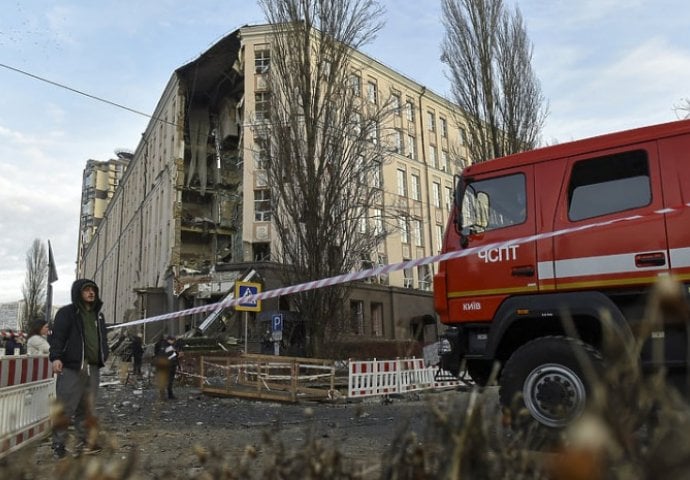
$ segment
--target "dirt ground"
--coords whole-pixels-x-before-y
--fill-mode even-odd
[[[101,424],[103,450],[98,459],[120,463],[135,459],[135,479],[174,478],[191,478],[203,468],[197,452],[213,450],[220,453],[231,464],[237,464],[248,449],[256,452],[256,458],[252,463],[259,472],[266,460],[282,453],[281,444],[288,451],[300,450],[310,437],[338,449],[355,468],[369,472],[367,477],[378,478],[379,472],[378,464],[402,429],[423,430],[428,400],[441,395],[464,395],[459,391],[418,394],[383,399],[379,397],[356,401],[340,401],[336,403],[303,402],[298,404],[285,404],[225,397],[209,397],[195,387],[175,385],[176,400],[160,401],[155,387],[145,380],[126,385],[120,384],[114,376],[106,373],[103,378],[96,410]],[[65,478],[64,474],[57,474],[57,462],[52,459],[49,438],[12,456],[17,460],[32,465],[32,472],[23,478]]]

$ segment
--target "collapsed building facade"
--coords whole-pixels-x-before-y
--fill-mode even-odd
[[[217,302],[232,292],[235,281],[250,276],[262,282],[264,291],[280,287],[279,265],[270,254],[276,240],[270,221],[271,198],[262,165],[262,146],[254,137],[252,122],[261,116],[267,97],[265,73],[270,64],[270,25],[245,26],[226,36],[195,60],[174,71],[94,235],[77,260],[77,275],[95,279],[100,284],[107,322],[118,323]],[[464,166],[464,132],[458,107],[406,77],[357,51],[352,53],[353,77],[364,95],[394,95],[401,108],[386,127],[395,130],[397,140],[382,171],[383,196],[380,208],[401,219],[400,230],[389,234],[377,252],[376,264],[394,263],[439,253],[452,199],[452,176]],[[418,336],[426,324],[433,323],[432,265],[424,265],[355,284],[345,309],[351,313],[350,336],[398,340]],[[218,311],[146,325],[145,336],[152,338],[164,331],[179,333],[203,327],[204,332],[223,327],[242,337],[235,313]],[[251,314],[249,334],[255,341],[266,331],[263,322],[268,312],[289,311],[289,303],[277,297],[263,302],[263,314]]]

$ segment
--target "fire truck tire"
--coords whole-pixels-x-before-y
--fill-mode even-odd
[[[511,423],[518,428],[536,423],[555,431],[559,431],[582,413],[586,407],[593,379],[585,372],[600,373],[603,363],[601,354],[591,346],[573,338],[558,336],[548,336],[533,340],[519,347],[509,358],[505,364],[499,383],[499,393],[501,404],[512,412]]]

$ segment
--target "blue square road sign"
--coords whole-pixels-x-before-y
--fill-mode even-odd
[[[243,282],[237,282],[236,285],[235,298],[239,299],[239,304],[235,306],[235,310],[240,311],[253,311],[257,312],[261,311],[261,301],[251,297],[261,293],[261,285],[257,283]]]

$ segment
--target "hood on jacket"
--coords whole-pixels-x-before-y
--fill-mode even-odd
[[[94,287],[96,294],[96,299],[94,302],[95,311],[99,311],[101,307],[103,302],[101,301],[100,296],[98,285],[93,281],[89,279],[78,279],[73,282],[71,290],[71,297],[73,305],[77,306],[82,303],[81,294],[82,290],[88,285],[90,285]]]

